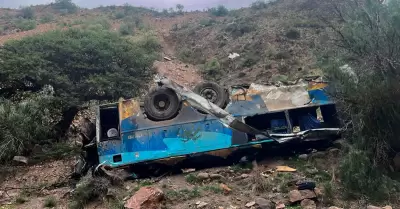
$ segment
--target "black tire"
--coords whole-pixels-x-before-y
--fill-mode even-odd
[[[156,121],[160,121],[167,120],[174,118],[179,112],[181,104],[179,99],[176,93],[171,89],[164,87],[157,87],[159,88],[152,89],[147,95],[144,102],[144,106],[145,112],[147,116],[150,120]]]
[[[195,93],[200,95],[221,108],[225,108],[229,102],[229,96],[226,90],[221,86],[215,83],[211,82],[205,82],[197,85],[194,89]]]

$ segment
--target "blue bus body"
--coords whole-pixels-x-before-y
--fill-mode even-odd
[[[178,115],[172,120],[157,122],[147,119],[144,114],[140,102],[133,100],[124,100],[117,103],[101,106],[97,109],[96,132],[97,147],[100,164],[112,167],[118,167],[152,161],[162,161],[172,159],[183,159],[188,156],[203,154],[208,154],[225,157],[235,150],[250,146],[257,147],[266,146],[276,140],[269,138],[257,139],[252,135],[234,130],[220,122],[215,116],[204,114],[191,107],[189,103],[184,102]],[[307,87],[310,103],[297,108],[291,108],[275,110],[270,110],[263,100],[261,95],[256,94],[245,95],[243,100],[232,97],[232,101],[225,109],[238,119],[255,128],[277,134],[292,134],[295,127],[300,131],[331,127],[337,127],[336,111],[334,103],[324,93],[325,83],[316,83]],[[109,128],[116,128],[119,132],[119,137],[108,138],[106,133]],[[322,123],[318,118],[318,114],[324,118]]]

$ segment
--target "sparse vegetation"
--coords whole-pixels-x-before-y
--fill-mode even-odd
[[[14,24],[15,24],[15,26],[23,31],[25,31],[32,30],[36,28],[37,24],[36,20],[21,19],[17,19]]]
[[[53,208],[57,206],[57,199],[56,201],[55,197],[51,196],[49,197],[47,197],[44,201],[44,205],[42,205],[46,208]]]
[[[107,188],[111,185],[107,179],[103,178],[99,178],[85,177],[77,186],[73,194],[72,195],[72,200],[69,204],[69,208],[72,209],[83,209],[85,205],[97,199],[105,196],[107,192]]]
[[[49,14],[46,14],[42,16],[41,15],[40,22],[41,23],[43,24],[48,23],[54,21],[55,18],[54,15],[50,14],[52,13],[47,13]]]
[[[290,39],[299,39],[301,35],[300,36],[300,32],[294,29],[291,29],[287,32],[286,32],[285,36]]]
[[[194,174],[189,174],[185,176],[185,180],[189,183],[194,184],[200,181],[199,180]]]
[[[19,17],[21,17],[25,19],[34,19],[35,17],[35,12],[33,8],[34,7],[24,7],[22,8],[21,8],[20,12]]]
[[[331,94],[336,99],[341,110],[341,114],[346,132],[346,137],[351,144],[347,154],[342,161],[340,172],[341,179],[346,191],[354,197],[366,196],[374,200],[387,200],[389,195],[398,184],[384,175],[390,172],[390,164],[393,151],[399,151],[398,140],[398,129],[392,129],[400,125],[400,106],[394,98],[399,98],[399,90],[398,78],[400,65],[398,43],[400,39],[400,28],[398,24],[400,4],[398,0],[393,0],[384,5],[376,1],[362,1],[362,5],[356,1],[347,1],[340,4],[334,12],[334,17],[344,24],[339,27],[326,19],[332,16],[325,18],[326,22],[330,22],[329,26],[335,29],[337,35],[334,39],[335,46],[341,46],[338,48],[332,47],[322,59],[322,65],[327,71],[332,88]],[[342,66],[348,64],[347,68]]]
[[[72,14],[77,12],[79,8],[78,7],[75,3],[72,2],[72,0],[56,0],[55,3],[52,4],[52,8],[59,11],[62,14]]]
[[[265,0],[257,0],[257,1],[252,3],[251,6],[252,9],[261,10],[259,9],[264,9],[268,7],[268,2]]]
[[[219,17],[228,15],[229,14],[229,10],[224,6],[223,5],[219,5],[218,7],[211,8],[208,10],[212,15],[217,16]]]
[[[184,201],[193,199],[201,196],[201,193],[198,187],[196,187],[190,190],[188,189],[176,190],[170,190],[166,191],[166,198],[171,201],[183,200]]]
[[[121,24],[121,25],[119,29],[120,34],[125,36],[128,35],[132,35],[134,32],[134,28],[135,26],[133,24],[129,23],[125,23]]]

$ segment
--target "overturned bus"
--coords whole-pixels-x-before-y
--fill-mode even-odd
[[[328,86],[325,82],[309,81],[305,83],[289,86],[276,87],[253,84],[249,85],[233,86],[227,89],[211,82],[205,82],[197,85],[193,91],[181,86],[166,78],[156,77],[157,86],[148,93],[143,101],[132,100],[122,100],[117,103],[104,105],[97,107],[96,136],[92,143],[85,147],[91,147],[92,152],[86,154],[85,167],[89,158],[93,158],[91,165],[102,165],[114,168],[144,163],[169,162],[177,163],[193,156],[204,155],[210,155],[226,158],[233,156],[236,151],[250,147],[257,148],[294,141],[301,142],[316,140],[336,139],[340,132],[335,105],[327,96],[323,90]]]

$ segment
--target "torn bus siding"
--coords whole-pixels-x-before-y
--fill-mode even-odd
[[[320,108],[325,121],[334,123],[335,106],[324,95],[323,89],[327,86],[321,83],[280,88],[253,84],[246,88],[241,88],[232,92],[232,101],[225,110],[219,108],[198,95],[185,88],[170,82],[166,79],[163,84],[175,90],[183,98],[183,104],[179,113],[176,117],[170,120],[156,122],[146,118],[138,100],[121,100],[116,107],[118,111],[118,124],[120,137],[111,139],[99,137],[98,150],[100,163],[114,167],[128,165],[142,162],[155,161],[164,162],[170,158],[180,162],[186,156],[196,155],[198,153],[226,157],[239,149],[251,146],[260,147],[272,142],[284,142],[289,140],[307,138],[314,134],[318,137],[329,136],[340,129],[327,129],[317,118],[316,109]],[[210,114],[202,114],[198,109],[204,110]],[[295,127],[299,127],[299,131],[294,131]],[[279,102],[279,106],[273,103]]]

